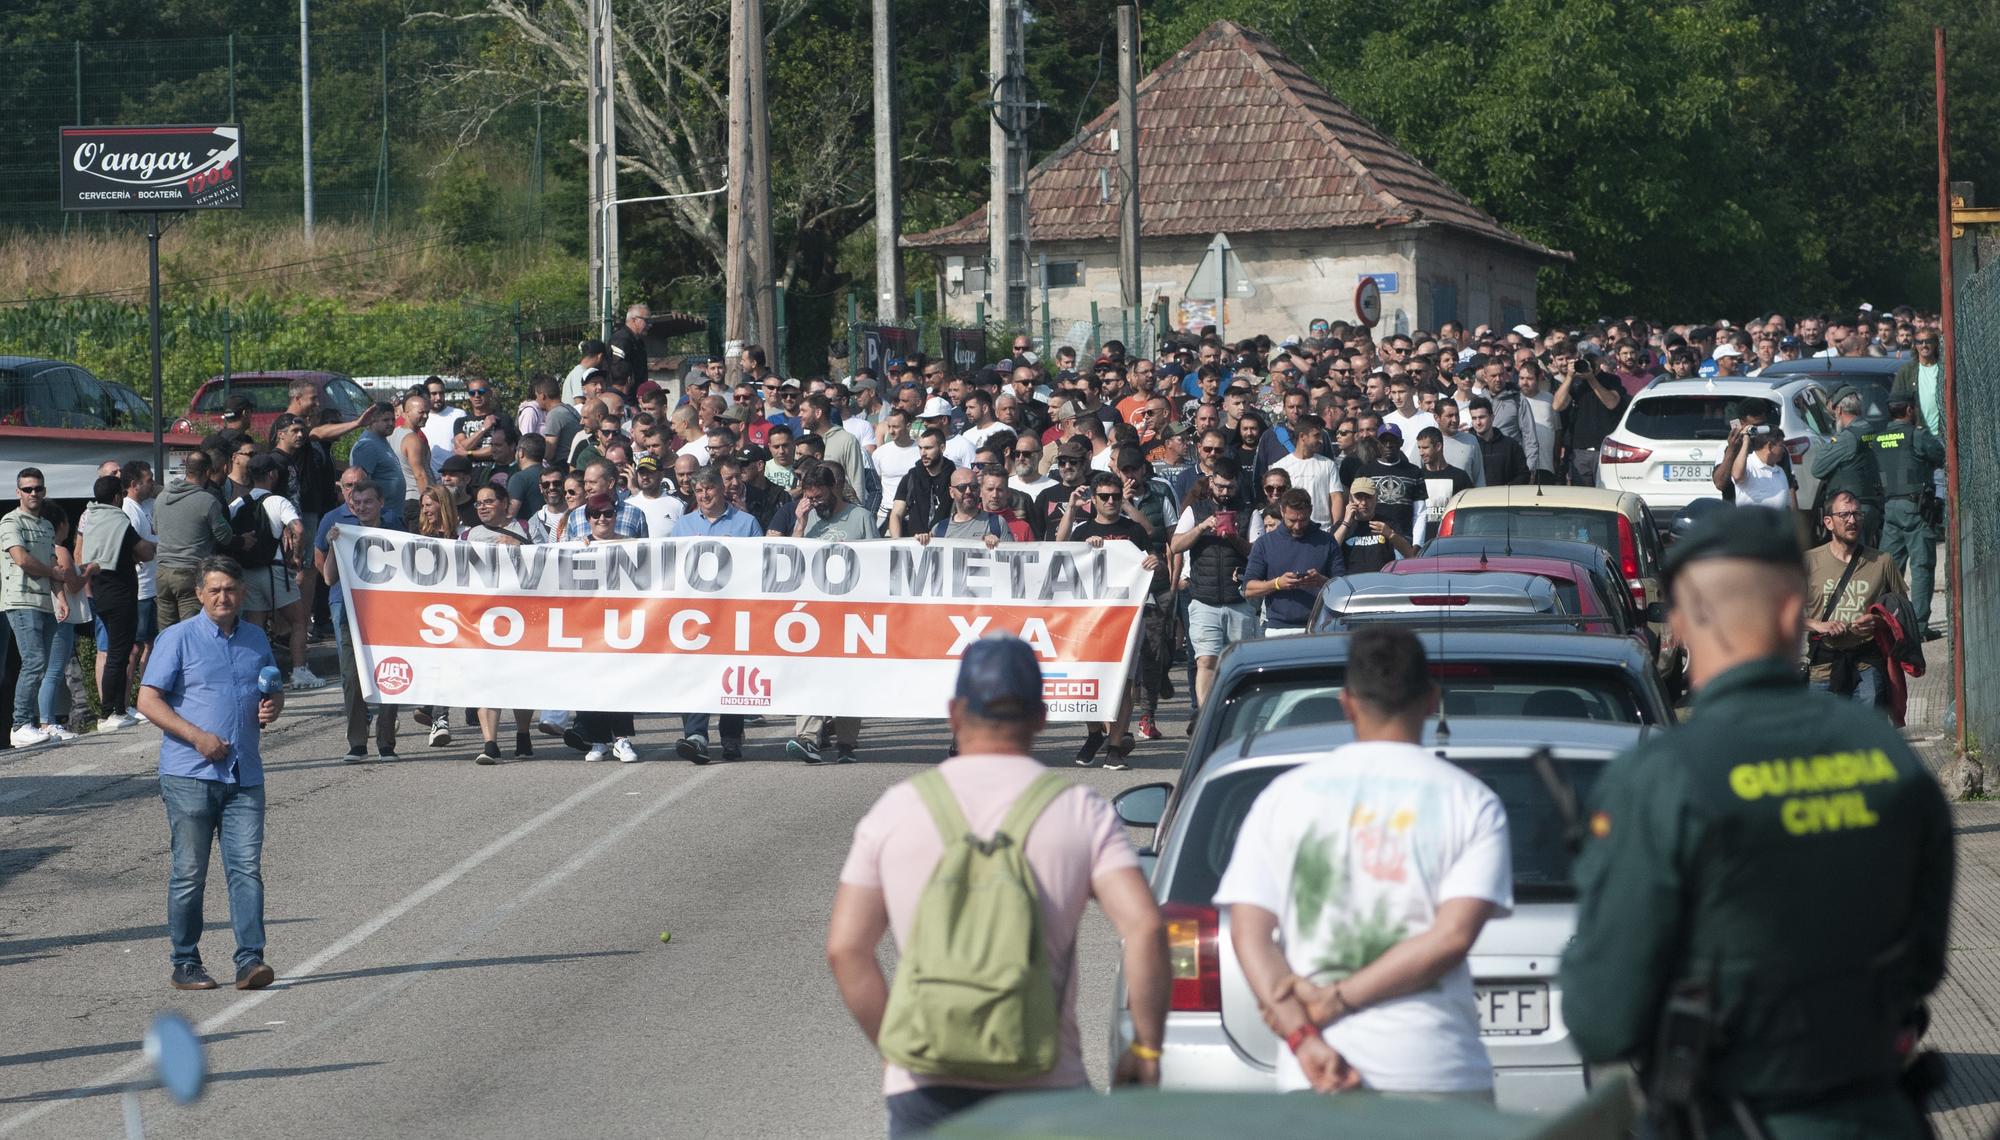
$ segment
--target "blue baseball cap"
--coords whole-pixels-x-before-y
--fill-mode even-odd
[[[997,720],[1019,717],[1024,708],[1041,708],[1044,702],[1041,669],[1033,651],[1021,638],[999,633],[976,641],[963,653],[954,695],[971,715]]]

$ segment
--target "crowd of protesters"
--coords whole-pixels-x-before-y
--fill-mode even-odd
[[[781,377],[758,346],[746,346],[734,370],[708,359],[662,386],[645,357],[645,308],[636,306],[609,342],[585,341],[567,376],[535,375],[517,402],[480,377],[465,381],[461,408],[438,376],[345,422],[320,407],[320,388],[302,379],[262,439],[252,434],[245,400],[162,487],[146,463],[108,464],[80,520],[44,503],[40,472],[19,471],[20,509],[0,520],[1,600],[24,663],[12,710],[16,745],[72,737],[59,706],[89,707],[80,678],[61,684],[78,625],[95,624],[103,731],[137,722],[125,694],[157,632],[196,612],[194,567],[224,553],[246,569],[245,618],[270,632],[295,689],[324,684],[304,663],[308,640],[331,631],[340,642],[351,759],[365,759],[371,720],[378,755],[394,755],[395,723],[362,703],[328,540],[341,523],[396,527],[435,537],[497,543],[611,542],[662,536],[790,536],[853,542],[882,538],[1126,542],[1142,547],[1151,576],[1133,682],[1114,720],[1092,725],[1075,762],[1123,767],[1138,740],[1160,737],[1159,708],[1181,679],[1200,706],[1221,652],[1234,640],[1299,632],[1326,579],[1380,568],[1423,543],[1453,492],[1480,485],[1595,482],[1597,451],[1635,393],[1657,376],[1755,374],[1774,361],[1826,355],[1895,355],[1911,361],[1898,383],[1933,429],[1939,414],[1936,321],[1910,310],[1656,328],[1632,319],[1557,330],[1443,327],[1379,337],[1363,326],[1314,320],[1302,335],[1226,342],[1212,334],[1171,334],[1145,353],[1112,341],[1087,361],[1067,346],[1046,354],[1016,336],[1007,357],[967,375],[920,354],[840,379]],[[596,758],[639,759],[628,714],[542,711],[540,726]],[[857,760],[861,725],[851,717],[800,717],[787,751],[810,763]],[[744,717],[687,714],[675,752],[698,763],[742,755]],[[479,761],[498,762],[500,710],[463,710],[462,728],[480,733]],[[414,709],[431,746],[449,746],[454,709]],[[532,711],[514,711],[514,755],[532,755]],[[351,439],[344,469],[332,457],[341,438]]]

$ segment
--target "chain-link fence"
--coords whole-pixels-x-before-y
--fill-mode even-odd
[[[508,236],[536,237],[563,214],[544,211],[549,163],[561,142],[576,133],[575,113],[552,100],[468,109],[453,104],[450,86],[432,81],[440,62],[476,58],[473,29],[451,25],[310,35],[311,162],[315,217],[389,225],[432,203],[434,212],[463,211],[468,194],[485,195]],[[241,122],[244,129],[245,213],[268,216],[298,216],[304,211],[304,131],[299,36],[277,35],[104,42],[22,43],[0,48],[0,66],[14,93],[0,122],[0,225],[42,229],[119,224],[113,215],[66,216],[60,208],[55,153],[59,126],[116,123]],[[480,122],[478,151],[463,152],[459,129]],[[455,200],[433,204],[431,186],[449,190]],[[434,176],[456,163],[463,168],[448,179]]]
[[[920,352],[929,358],[945,360],[956,373],[967,374],[984,364],[1009,356],[1017,337],[1027,337],[1041,360],[1051,360],[1059,349],[1072,348],[1080,361],[1088,362],[1113,340],[1126,346],[1129,353],[1148,354],[1168,328],[1163,310],[1141,315],[1136,323],[1131,312],[1091,305],[1087,311],[1059,312],[1044,306],[1031,309],[1025,322],[1016,325],[989,315],[984,304],[975,305],[970,322],[928,309],[929,292],[919,287],[910,316],[902,322],[880,322],[869,315],[858,292],[846,296],[847,344],[854,346],[851,368],[873,367]]]
[[[1954,652],[1962,656],[1965,684],[1964,707],[1960,709],[1967,747],[1977,753],[1989,744],[2000,744],[2000,690],[1993,682],[2000,674],[2000,516],[1985,497],[2000,483],[2000,234],[1963,243],[1974,262],[1954,288],[1955,373],[1953,415],[1957,436],[1957,484],[1951,491],[1949,507],[1957,516],[1958,546],[1948,552],[1948,570],[1958,579],[1961,627],[1950,630]]]

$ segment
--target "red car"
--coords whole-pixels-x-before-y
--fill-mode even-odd
[[[205,436],[219,429],[227,401],[242,395],[251,401],[249,431],[259,440],[268,440],[271,424],[289,405],[289,387],[295,380],[309,380],[321,387],[320,408],[332,410],[342,423],[356,418],[372,401],[368,393],[346,375],[322,371],[275,371],[265,372],[231,373],[226,386],[221,375],[204,381],[191,400],[188,412],[174,423],[172,430]]]
[[[1562,559],[1515,555],[1463,555],[1425,556],[1399,560],[1384,569],[1392,573],[1413,574],[1445,572],[1460,573],[1487,571],[1527,574],[1546,579],[1554,586],[1567,612],[1594,619],[1583,625],[1583,632],[1627,634],[1639,641],[1651,657],[1658,649],[1648,628],[1632,628],[1625,610],[1606,597],[1584,568]]]

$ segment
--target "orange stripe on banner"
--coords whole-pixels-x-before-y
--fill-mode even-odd
[[[366,590],[349,590],[364,640],[368,645],[548,652],[642,652],[726,656],[745,655],[935,660],[949,657],[963,637],[1005,632],[1048,643],[1058,661],[1120,662],[1139,610],[1136,606],[1036,609],[1025,606],[993,606],[970,602],[944,605],[903,602],[796,602],[773,600],[568,597],[556,598]]]

